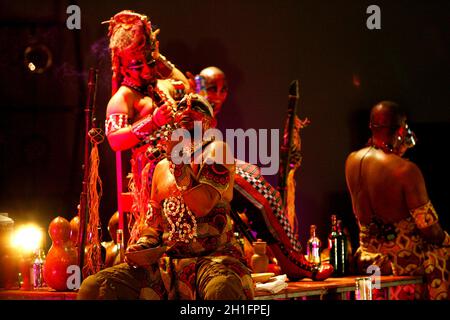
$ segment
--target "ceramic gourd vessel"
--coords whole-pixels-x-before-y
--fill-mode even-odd
[[[68,290],[67,285],[67,280],[70,275],[67,271],[68,267],[72,265],[77,265],[77,252],[76,248],[70,239],[71,229],[69,221],[62,217],[56,217],[49,225],[49,234],[52,241],[52,245],[48,252],[44,266],[44,280],[48,286],[58,291],[64,291]]]
[[[254,273],[264,273],[268,271],[268,267],[269,261],[268,257],[266,253],[267,243],[263,241],[260,239],[256,240],[258,241],[253,242],[253,245],[254,253],[251,259],[251,267]]]

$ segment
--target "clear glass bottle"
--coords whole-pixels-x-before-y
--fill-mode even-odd
[[[245,245],[244,239],[240,232],[236,231],[234,233],[235,240],[236,239],[240,246],[243,252],[244,252],[244,243]]]
[[[319,264],[321,263],[321,258],[320,253],[321,247],[321,243],[320,239],[316,236],[316,225],[311,225],[310,228],[310,237],[307,243],[307,260],[312,263]]]
[[[361,277],[355,279],[355,300],[372,300],[372,281],[371,277]]]
[[[117,242],[116,240],[119,256],[120,262],[124,262],[125,254],[124,233],[123,235],[123,229],[118,229],[116,232]]]
[[[31,285],[33,289],[44,287],[43,267],[45,262],[45,254],[43,249],[41,248],[40,248],[36,250],[34,254],[34,258],[31,267]]]

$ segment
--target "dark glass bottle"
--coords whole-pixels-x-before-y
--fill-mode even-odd
[[[334,276],[337,277],[344,276],[347,272],[348,267],[347,250],[347,240],[345,236],[342,231],[342,221],[337,219],[336,215],[331,215],[331,232],[328,239],[328,244],[330,259],[330,263],[334,268]]]
[[[307,258],[309,262],[314,263],[320,265],[321,261],[320,253],[321,247],[321,243],[320,239],[316,236],[316,226],[311,224],[310,229],[310,237],[307,243]]]

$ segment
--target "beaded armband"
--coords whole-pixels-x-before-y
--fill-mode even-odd
[[[222,196],[228,188],[230,184],[230,171],[223,165],[214,163],[212,164],[204,164],[199,173],[198,180],[199,183],[209,185],[219,192],[221,199]]]
[[[427,203],[415,209],[411,210],[410,209],[410,213],[414,219],[419,229],[423,229],[431,226],[438,222],[438,216],[430,200]]]
[[[131,132],[140,140],[144,139],[150,134],[157,129],[157,125],[154,123],[152,115],[148,115],[143,118],[139,120],[132,124],[131,128]]]
[[[171,74],[175,66],[162,55],[160,53],[159,56],[156,61],[156,69],[159,76],[164,79],[168,78]]]
[[[128,115],[124,113],[114,113],[109,116],[107,120],[105,120],[105,132],[106,136],[122,128],[128,127],[129,126],[128,121]]]

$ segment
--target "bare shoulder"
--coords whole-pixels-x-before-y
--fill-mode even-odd
[[[204,152],[205,154],[209,154],[213,152],[223,151],[227,151],[230,149],[228,144],[225,142],[221,140],[213,140],[212,142],[208,143],[206,147],[204,148]]]
[[[358,156],[358,154],[360,151],[359,149],[358,151],[354,151],[350,153],[347,157],[346,162],[350,162],[350,163],[355,160]]]
[[[351,152],[347,157],[345,164],[346,168],[350,168],[354,166],[355,164],[359,163],[366,153],[368,149],[369,148],[364,148],[359,150]]]
[[[163,159],[157,164],[154,170],[152,178],[152,184],[151,199],[156,202],[159,203],[162,199],[164,195],[164,192],[162,192],[163,187],[161,187],[163,184],[164,180],[163,180],[168,174],[169,167],[169,163],[167,159]]]
[[[214,148],[229,149],[229,146],[225,141],[221,140],[215,140],[208,145]]]
[[[235,160],[232,151],[227,143],[221,140],[215,140],[208,145],[205,149],[203,156],[208,159],[214,160],[214,162],[218,164],[233,165],[235,164]]]
[[[165,175],[167,172],[168,167],[169,169],[169,162],[167,158],[162,159],[164,160],[159,161],[154,170],[153,175],[154,178],[157,178],[157,175],[161,172],[163,172]]]
[[[125,113],[129,114],[133,105],[134,101],[136,100],[135,93],[130,89],[122,85],[117,92],[112,96],[108,103],[107,110],[107,116],[116,113]]]
[[[399,178],[406,182],[416,182],[419,180],[423,180],[422,172],[421,171],[419,167],[414,163],[406,159],[400,158],[399,158],[397,163],[397,167],[398,169],[396,170]]]
[[[170,92],[173,88],[172,80],[171,82],[170,79],[158,79],[157,83],[157,87],[161,90],[165,92]]]

